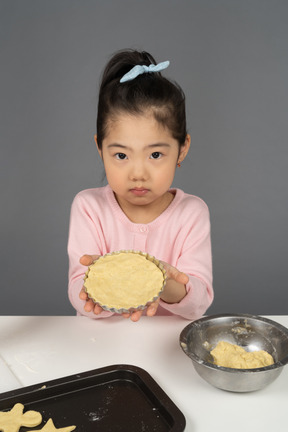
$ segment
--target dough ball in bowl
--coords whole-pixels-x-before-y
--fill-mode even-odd
[[[275,380],[288,362],[288,329],[274,321],[260,316],[245,314],[218,314],[204,317],[189,324],[183,329],[180,335],[180,345],[184,352],[192,361],[194,368],[201,377],[210,384],[223,390],[238,392],[248,392],[262,389]],[[265,366],[261,358],[260,367],[255,366],[255,358],[250,358],[251,353],[256,352],[260,355],[263,350],[273,358],[273,362]],[[242,358],[240,363],[230,363],[238,347],[245,351],[246,358]],[[232,348],[227,358],[228,364],[223,362],[228,347]],[[219,343],[221,350],[215,357],[215,350]],[[224,341],[225,347],[221,347]],[[219,366],[223,363],[227,366]]]

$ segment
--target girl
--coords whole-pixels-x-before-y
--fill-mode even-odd
[[[186,130],[185,97],[180,87],[162,76],[160,71],[168,67],[169,61],[157,65],[153,57],[146,52],[127,50],[116,53],[108,63],[104,71],[99,94],[96,145],[105,169],[108,186],[81,191],[75,198],[72,205],[68,246],[69,262],[69,299],[79,314],[95,318],[105,318],[113,315],[92,302],[87,296],[83,288],[83,278],[88,266],[98,257],[107,253],[124,249],[142,250],[162,261],[167,273],[167,283],[159,299],[148,307],[145,312],[147,316],[175,314],[191,320],[196,319],[203,315],[213,300],[209,210],[200,198],[185,193],[179,189],[170,189],[176,169],[184,161],[190,146],[190,138]],[[123,316],[138,321],[143,312],[137,311]]]

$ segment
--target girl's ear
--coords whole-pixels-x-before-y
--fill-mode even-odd
[[[97,138],[97,137],[96,133],[94,136],[94,140],[96,145],[96,147],[101,158],[102,160],[102,150],[99,149]]]
[[[181,146],[178,159],[178,163],[182,163],[185,158],[189,150],[191,142],[191,136],[188,134],[187,133],[186,138],[184,144]]]

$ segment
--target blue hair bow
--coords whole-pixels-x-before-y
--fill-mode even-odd
[[[161,71],[165,69],[169,66],[170,62],[169,61],[165,61],[158,64],[157,65],[151,64],[149,66],[143,65],[137,65],[135,66],[127,73],[120,79],[120,83],[121,83],[135,79],[138,75],[145,73],[153,72],[157,72]]]

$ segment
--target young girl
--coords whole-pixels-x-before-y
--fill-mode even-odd
[[[175,314],[191,320],[201,317],[210,305],[213,299],[209,210],[200,198],[185,193],[179,189],[170,189],[176,170],[187,156],[191,140],[186,130],[185,97],[180,87],[162,76],[160,71],[166,69],[170,62],[164,62],[157,65],[153,57],[145,52],[129,50],[116,53],[108,63],[104,71],[99,95],[96,144],[105,169],[108,186],[81,191],[75,198],[72,205],[68,246],[69,262],[69,299],[79,314],[95,318],[105,318],[113,315],[92,302],[87,296],[83,288],[83,278],[88,266],[101,255],[118,250],[142,250],[162,261],[167,273],[167,283],[158,301],[150,304],[144,313],[149,316]],[[138,321],[143,312],[137,311],[123,316]]]

